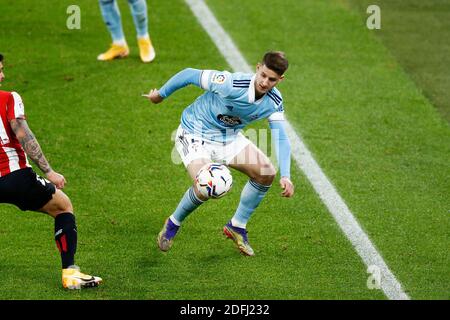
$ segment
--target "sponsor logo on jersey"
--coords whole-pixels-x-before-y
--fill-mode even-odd
[[[219,84],[223,84],[225,82],[226,78],[227,77],[223,74],[215,74],[212,79],[211,82],[214,83]]]
[[[242,124],[242,122],[240,118],[236,116],[227,115],[219,114],[217,117],[218,121],[223,124],[227,126],[233,126],[237,125]]]

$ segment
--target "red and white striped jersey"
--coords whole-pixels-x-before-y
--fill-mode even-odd
[[[25,114],[23,102],[19,94],[15,92],[0,91],[0,172],[0,177],[4,176],[14,171],[28,167],[30,167],[25,153],[20,143],[16,137],[9,123],[10,120],[15,119],[25,119]]]

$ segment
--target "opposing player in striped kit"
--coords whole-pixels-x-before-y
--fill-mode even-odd
[[[251,216],[266,195],[276,175],[276,171],[267,156],[240,132],[244,127],[257,120],[268,119],[275,145],[281,174],[280,183],[283,197],[293,197],[294,187],[290,179],[290,144],[284,128],[284,111],[281,93],[274,87],[283,79],[289,63],[282,51],[267,52],[257,65],[255,74],[209,70],[185,69],[174,76],[158,90],[152,89],[147,96],[154,103],[159,103],[171,95],[174,91],[191,84],[199,87],[207,91],[183,111],[180,124],[176,136],[175,145],[191,177],[194,181],[199,169],[206,164],[213,162],[222,163],[247,175],[249,180],[242,191],[239,205],[232,218],[223,228],[224,234],[235,242],[240,251],[245,255],[251,256],[255,254],[248,240],[246,225]],[[207,199],[198,191],[195,182],[186,192],[175,211],[167,220],[157,239],[159,247],[163,252],[169,250],[183,220]]]
[[[62,283],[64,288],[71,289],[77,289],[97,286],[102,280],[101,278],[81,273],[79,269],[75,264],[74,258],[77,246],[77,229],[71,201],[60,189],[64,188],[66,181],[64,176],[54,171],[50,166],[38,142],[27,124],[23,102],[19,94],[15,92],[0,91],[0,203],[12,204],[24,211],[28,210],[46,213],[55,219],[55,240],[61,255],[62,263]],[[45,175],[46,179],[39,176],[33,171],[27,159],[27,155],[39,168]],[[3,63],[3,57],[0,53],[0,83],[4,80]]]

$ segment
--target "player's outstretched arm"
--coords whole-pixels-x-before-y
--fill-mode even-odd
[[[142,95],[149,99],[153,103],[159,103],[171,95],[175,91],[184,87],[191,84],[201,87],[201,79],[202,71],[197,69],[190,68],[186,68],[175,75],[166,82],[159,90],[153,88],[148,94]]]
[[[62,189],[66,182],[64,177],[58,173],[52,170],[37,140],[28,125],[25,119],[14,119],[10,121],[11,127],[23,148],[25,152],[28,156],[39,168],[46,176],[57,188]]]

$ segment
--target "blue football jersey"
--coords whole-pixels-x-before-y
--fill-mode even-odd
[[[283,103],[281,93],[275,88],[272,89],[259,99],[255,101],[255,88],[254,83],[256,75],[238,72],[232,73],[225,71],[203,70],[201,76],[201,86],[206,92],[198,98],[183,111],[181,118],[181,124],[183,128],[189,132],[199,135],[208,140],[223,142],[228,142],[234,139],[237,133],[249,124],[255,121],[270,117],[274,119],[283,119]]]

